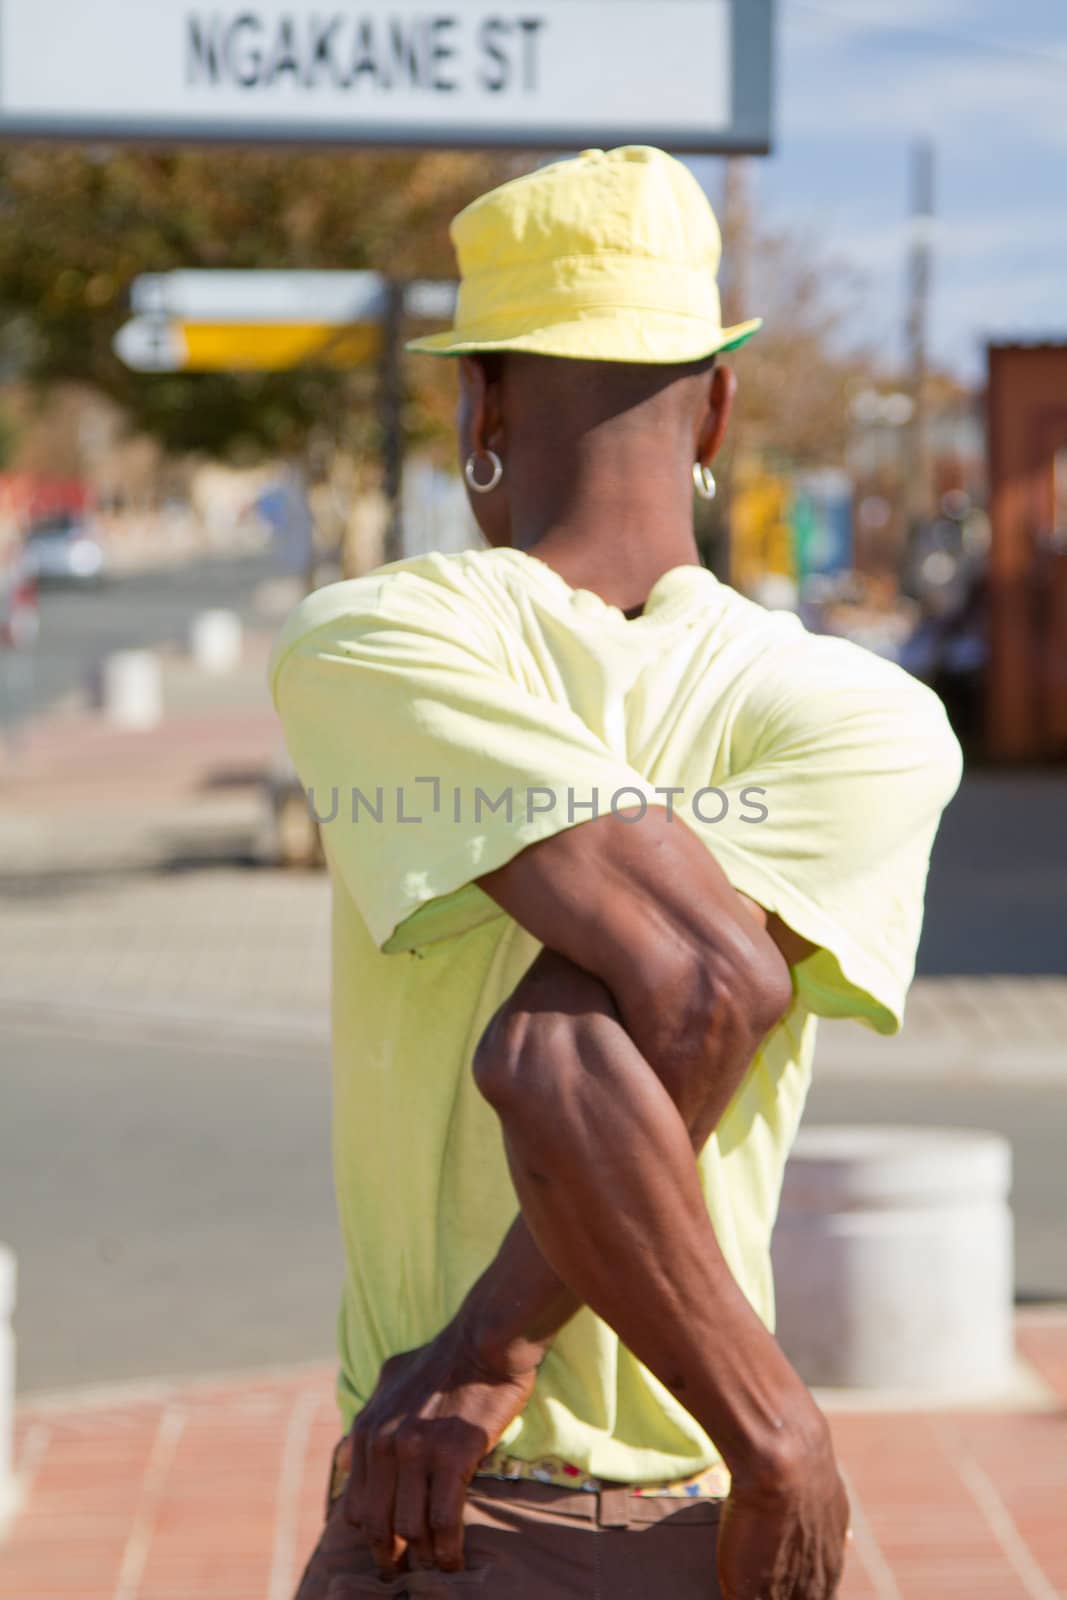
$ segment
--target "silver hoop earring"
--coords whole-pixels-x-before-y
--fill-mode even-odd
[[[471,453],[465,465],[465,480],[473,492],[480,494],[489,494],[497,488],[504,476],[504,467],[501,459],[495,451],[487,450],[481,453],[491,462],[492,474],[488,482],[484,483],[478,482],[475,476],[479,453]]]
[[[694,464],[693,471],[694,484],[698,495],[703,499],[710,502],[715,498],[717,491],[716,479],[711,468],[699,462]]]

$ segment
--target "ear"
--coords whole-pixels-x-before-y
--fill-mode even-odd
[[[705,407],[700,421],[696,449],[696,460],[701,465],[710,466],[721,447],[731,415],[737,390],[737,379],[732,370],[717,364],[711,372],[706,393]]]
[[[470,356],[460,356],[464,404],[467,411],[466,426],[471,448],[480,453],[493,449],[499,452],[503,437],[503,414],[500,376],[495,372],[491,374],[482,362]]]

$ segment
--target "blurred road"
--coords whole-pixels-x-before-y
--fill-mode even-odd
[[[185,643],[193,616],[207,609],[232,609],[247,620],[254,615],[256,587],[275,573],[277,565],[270,553],[232,557],[201,557],[178,565],[110,577],[97,588],[45,588],[40,595],[41,632],[33,658],[32,708],[39,715],[66,695],[83,690],[91,672],[111,651]],[[7,714],[0,696],[0,721]]]
[[[947,812],[934,851],[928,888],[926,920],[917,970],[927,976],[1001,974],[1067,975],[1067,768],[1043,771],[975,771],[967,773],[959,794]]]
[[[324,1044],[276,1043],[267,1031],[221,1041],[208,1032],[199,1040],[166,1026],[86,1031],[36,1025],[0,1030],[5,1083],[0,1135],[0,1236],[18,1255],[19,1388],[21,1392],[171,1374],[204,1373],[330,1357],[340,1279],[329,1157],[329,1074]]]
[[[0,1234],[19,1254],[20,1387],[24,1392],[153,1376],[206,1373],[330,1357],[340,1270],[329,1166],[329,1079],[325,1042],[283,1034],[114,1019],[80,1027],[55,1017],[0,1025],[0,1053],[5,1063],[4,1117],[0,1123]],[[815,1087],[808,1120],[943,1123],[1000,1130],[1015,1146],[1019,1294],[1067,1300],[1067,1261],[1062,1246],[1062,1152],[1067,1142],[1067,1082],[993,1085],[878,1079],[850,1082],[834,1076]]]

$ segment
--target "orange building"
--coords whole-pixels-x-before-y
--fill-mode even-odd
[[[987,748],[991,757],[1009,760],[1067,760],[1067,344],[998,345],[990,346],[988,411],[992,537],[989,574],[990,668],[987,699]]]

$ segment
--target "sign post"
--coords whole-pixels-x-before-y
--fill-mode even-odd
[[[79,0],[0,0],[0,136],[139,141],[564,149],[643,142],[692,153],[767,153],[771,143],[773,0],[452,0],[432,9],[408,0],[361,0],[344,6],[325,0]]]
[[[139,276],[131,285],[130,302],[135,315],[116,332],[114,351],[128,367],[141,372],[276,371],[306,365],[352,368],[377,362],[384,487],[389,509],[385,559],[398,559],[401,553],[400,503],[403,467],[403,397],[401,350],[404,320],[447,321],[456,299],[456,283],[436,280],[391,281],[374,272],[316,271],[181,270]]]

